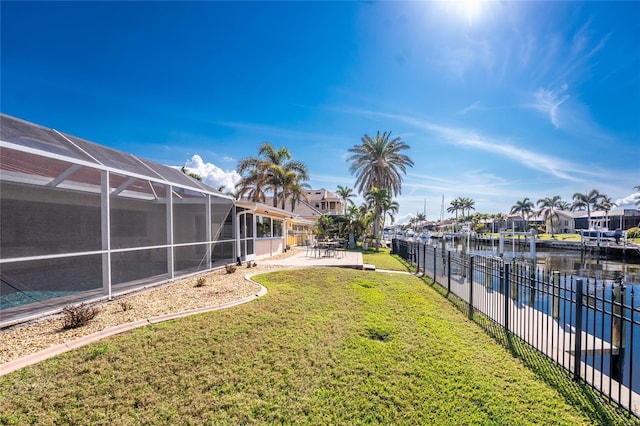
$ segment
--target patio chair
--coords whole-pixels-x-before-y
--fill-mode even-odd
[[[336,248],[336,256],[337,258],[341,258],[344,256],[346,256],[346,250],[348,247],[348,241],[342,241]]]

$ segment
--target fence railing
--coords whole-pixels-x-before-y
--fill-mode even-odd
[[[458,306],[473,320],[478,313],[528,344],[571,373],[574,379],[581,380],[636,416],[640,418],[640,369],[633,363],[640,354],[640,308],[635,301],[637,288],[625,285],[621,280],[611,281],[580,278],[555,271],[540,271],[532,264],[514,261],[510,263],[501,258],[466,254],[416,242],[393,240],[392,251],[416,267],[416,271],[430,277],[448,292],[456,295],[461,302]]]

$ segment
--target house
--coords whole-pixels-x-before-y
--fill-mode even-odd
[[[228,264],[271,256],[285,250],[290,240],[289,231],[297,233],[293,238],[304,239],[312,223],[291,212],[257,203],[237,202],[230,197],[174,168],[0,113],[0,313],[3,323],[35,316],[68,304],[104,298],[224,266]]]
[[[548,234],[559,234],[576,233],[575,218],[580,216],[581,212],[574,212],[562,210],[555,210],[555,214],[550,216],[545,219],[545,232]]]
[[[640,210],[636,209],[614,209],[608,212],[600,210],[591,211],[591,222],[589,222],[589,216],[586,211],[581,211],[579,216],[575,218],[577,230],[602,229],[614,230],[618,229],[627,230],[631,228],[640,226]]]
[[[314,208],[323,214],[333,217],[342,216],[345,214],[345,204],[344,200],[326,189],[307,190],[307,203]]]

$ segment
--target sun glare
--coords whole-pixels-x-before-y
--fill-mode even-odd
[[[484,6],[485,0],[448,0],[448,6],[453,12],[455,14],[466,21],[466,23],[470,26],[479,20]]]

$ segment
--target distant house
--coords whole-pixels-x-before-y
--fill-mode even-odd
[[[545,220],[544,216],[540,215],[532,215],[528,217],[524,218],[520,215],[508,215],[506,221],[506,229],[508,230],[515,229],[516,232],[529,232],[533,228],[545,225]],[[554,221],[556,220],[554,217]]]
[[[345,204],[344,200],[326,189],[307,190],[308,204],[319,211],[323,214],[334,217],[339,216],[343,216],[345,211]]]
[[[576,223],[575,227],[577,230],[584,229],[606,229],[613,230],[618,229],[627,230],[631,228],[640,226],[640,210],[636,209],[615,209],[608,212],[598,210],[591,212],[591,223],[589,223],[589,218],[586,211],[581,211],[579,216],[575,219]]]
[[[575,218],[581,215],[582,212],[575,212],[560,210],[555,210],[555,214],[546,218],[545,223],[546,234],[560,234],[575,233],[576,229],[575,224]]]

